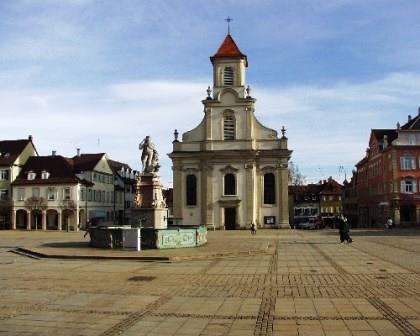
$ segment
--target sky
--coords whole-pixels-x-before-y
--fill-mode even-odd
[[[74,156],[78,147],[84,153],[106,152],[111,159],[127,163],[135,170],[141,169],[139,143],[146,135],[150,135],[159,153],[163,183],[170,187],[172,182],[171,162],[166,154],[171,152],[174,128],[181,134],[195,127],[203,117],[202,99],[206,98],[206,87],[212,84],[212,69],[209,57],[215,53],[227,33],[226,16],[232,17],[231,33],[242,52],[248,56],[247,84],[252,87],[252,96],[257,98],[255,117],[265,125],[278,131],[285,125],[293,160],[310,183],[332,176],[342,183],[345,176],[349,177],[354,166],[364,156],[372,128],[395,128],[397,121],[404,125],[409,115],[417,116],[420,102],[420,0],[240,0],[172,0],[118,0],[16,0],[0,2],[0,101],[1,139],[23,139],[30,134],[40,155],[50,155],[52,150],[63,156]]]

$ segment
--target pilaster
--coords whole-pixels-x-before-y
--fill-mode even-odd
[[[279,194],[279,228],[289,228],[289,218],[288,195],[288,174],[287,163],[281,163],[279,170],[278,188]]]
[[[201,214],[202,222],[201,224],[205,225],[209,228],[214,229],[213,210],[213,166],[207,163],[203,163],[201,166]]]
[[[246,188],[246,222],[242,223],[247,227],[251,225],[251,221],[255,220],[254,215],[255,204],[254,199],[256,195],[255,190],[255,178],[254,180],[255,172],[255,167],[254,162],[250,161],[245,163],[245,171],[246,179],[245,177]],[[245,220],[243,217],[242,220]]]
[[[181,219],[183,216],[182,207],[183,209],[184,199],[184,191],[182,187],[183,181],[182,170],[182,166],[179,162],[174,162],[172,169],[173,169],[173,191],[174,195],[173,202],[173,213],[174,219]]]

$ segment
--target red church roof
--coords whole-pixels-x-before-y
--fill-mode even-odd
[[[238,47],[230,34],[228,34],[220,46],[215,55],[211,57],[211,59],[212,63],[215,58],[244,58],[246,62],[246,66],[247,64],[247,56],[243,54],[242,53]]]

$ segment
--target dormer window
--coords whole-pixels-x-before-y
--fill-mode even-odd
[[[27,179],[30,180],[34,180],[36,177],[36,173],[32,171],[29,171],[27,174]]]
[[[48,179],[50,175],[50,173],[48,171],[44,170],[43,170],[41,174],[41,179]]]
[[[234,84],[234,72],[232,67],[226,67],[224,70],[224,74],[223,78],[224,86],[233,86]]]

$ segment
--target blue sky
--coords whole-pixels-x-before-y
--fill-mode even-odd
[[[16,0],[0,2],[0,92],[2,128],[2,139],[24,138],[31,133],[41,155],[51,154],[52,149],[65,156],[73,156],[79,146],[83,152],[107,152],[111,158],[129,163],[135,170],[140,168],[138,144],[146,134],[152,137],[160,153],[163,179],[168,186],[172,180],[171,163],[165,154],[170,152],[174,129],[184,132],[196,126],[203,116],[201,103],[212,80],[210,57],[216,51],[226,34],[225,16],[233,17],[232,34],[243,53],[247,54],[249,61],[247,80],[257,101],[256,116],[264,125],[280,130],[284,124],[288,130],[289,146],[294,151],[292,157],[310,183],[331,175],[341,181],[345,176],[338,169],[343,165],[349,176],[354,164],[364,156],[371,128],[393,128],[398,120],[404,124],[409,114],[415,117],[420,101],[420,1],[376,0],[212,1],[171,1]]]

